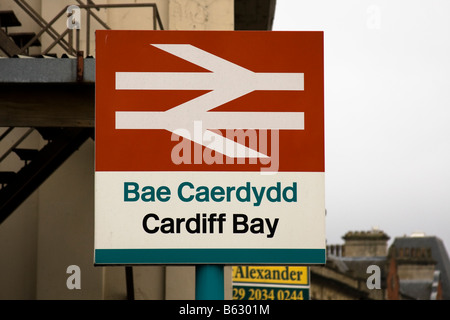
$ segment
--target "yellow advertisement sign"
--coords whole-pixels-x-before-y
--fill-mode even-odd
[[[232,279],[233,283],[250,283],[273,284],[302,285],[309,285],[309,278],[308,267],[304,266],[233,266],[232,271]]]

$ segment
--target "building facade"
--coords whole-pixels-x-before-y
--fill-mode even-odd
[[[441,240],[436,237],[401,237],[395,238],[392,244],[388,247],[389,236],[380,230],[375,229],[368,231],[348,232],[343,236],[344,244],[340,245],[329,245],[327,249],[327,261],[325,266],[311,266],[311,298],[319,300],[436,300],[447,299],[448,287],[449,258]]]

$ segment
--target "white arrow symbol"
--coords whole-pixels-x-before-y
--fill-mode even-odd
[[[152,44],[158,48],[204,68],[212,72],[116,72],[116,90],[211,90],[211,91],[164,112],[130,112],[116,111],[116,129],[165,129],[198,143],[204,145],[203,140],[184,134],[180,128],[192,128],[194,122],[202,121],[203,130],[212,129],[277,129],[304,130],[304,112],[207,112],[221,105],[256,90],[304,90],[304,73],[256,73],[228,61],[191,45],[185,44]],[[207,132],[219,142],[236,147],[236,152],[227,148],[219,148],[214,150],[230,157],[267,158],[267,155],[246,147],[213,132]]]

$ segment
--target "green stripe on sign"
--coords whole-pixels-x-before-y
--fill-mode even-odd
[[[326,260],[325,255],[325,249],[95,249],[95,264],[324,264]]]

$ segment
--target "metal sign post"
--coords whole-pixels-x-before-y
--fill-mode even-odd
[[[196,265],[195,296],[195,300],[224,300],[224,265]]]

